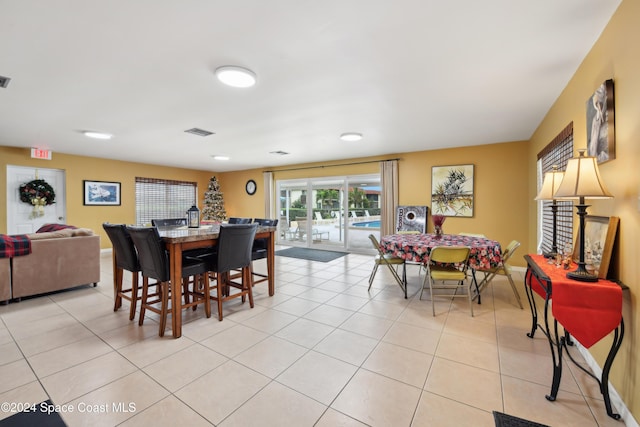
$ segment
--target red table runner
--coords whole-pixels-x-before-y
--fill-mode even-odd
[[[552,313],[555,319],[577,340],[585,347],[589,348],[614,330],[620,324],[622,317],[622,288],[614,282],[602,279],[595,282],[585,282],[568,279],[566,273],[575,269],[575,263],[568,271],[557,267],[553,264],[548,264],[546,259],[541,255],[529,255],[538,266],[549,278],[552,284]],[[544,292],[534,274],[528,285],[544,298]]]

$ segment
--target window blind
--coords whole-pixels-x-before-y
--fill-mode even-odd
[[[135,182],[136,218],[136,224],[141,225],[150,224],[152,219],[179,218],[186,216],[186,211],[192,206],[196,204],[197,196],[197,182],[191,182],[150,178],[136,177]]]
[[[558,168],[558,171],[565,171],[569,159],[573,157],[573,122],[566,127],[538,154],[538,158],[541,163],[541,168],[542,176],[547,172],[552,171],[555,164]],[[558,251],[564,250],[566,242],[573,243],[573,203],[569,201],[556,200],[557,208],[557,245]],[[551,209],[552,201],[542,201],[542,216],[540,224],[542,235],[540,247],[543,252],[551,252],[552,248],[553,228],[553,215]]]

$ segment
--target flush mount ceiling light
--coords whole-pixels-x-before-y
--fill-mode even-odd
[[[214,160],[225,161],[229,160],[229,157],[227,156],[215,155],[211,155],[211,156]]]
[[[360,133],[351,132],[347,132],[340,135],[340,139],[344,141],[350,141],[348,142],[358,141],[362,139],[363,135]]]
[[[96,139],[108,140],[112,138],[114,136],[113,135],[106,133],[91,131],[84,131],[83,134],[88,137]]]
[[[237,66],[223,66],[216,69],[215,73],[218,79],[219,80],[226,85],[239,88],[246,88],[254,86],[256,83],[256,77],[255,73],[248,69]]]

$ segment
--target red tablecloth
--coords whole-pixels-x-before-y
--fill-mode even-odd
[[[571,269],[567,270],[548,264],[546,259],[541,255],[529,255],[550,279],[552,284],[552,313],[555,319],[578,341],[585,347],[589,348],[614,330],[620,324],[622,317],[622,288],[614,282],[602,279],[595,282],[584,282],[568,279],[566,273],[575,269],[576,265],[572,265]],[[544,297],[543,291],[534,274],[531,281],[527,284],[538,293]]]
[[[454,235],[416,234],[394,234],[381,237],[380,245],[384,252],[389,253],[409,261],[421,263],[427,263],[429,258],[429,254],[432,248],[438,246],[469,246],[471,249],[469,257],[469,266],[474,269],[485,269],[494,268],[500,265],[502,261],[500,243],[493,240],[471,236]]]

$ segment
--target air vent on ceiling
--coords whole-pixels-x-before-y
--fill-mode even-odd
[[[270,154],[279,155],[283,155],[281,156],[287,155],[290,153],[286,152],[278,150],[279,151],[274,151],[270,152]]]
[[[7,77],[1,76],[0,77],[0,87],[2,88],[6,88],[8,85],[11,79]]]
[[[214,134],[214,132],[212,132],[198,128],[194,128],[190,129],[184,131],[187,133],[190,133],[196,135],[204,137]]]

